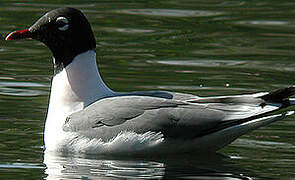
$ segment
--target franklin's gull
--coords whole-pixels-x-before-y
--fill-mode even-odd
[[[59,153],[86,154],[160,154],[194,152],[214,152],[225,146],[247,132],[281,119],[294,113],[292,111],[277,111],[289,106],[294,105],[295,101],[289,98],[295,93],[295,87],[289,87],[270,92],[264,92],[242,95],[210,97],[200,97],[196,95],[164,91],[149,91],[122,93],[111,90],[103,81],[98,71],[96,61],[96,42],[90,24],[82,12],[73,8],[63,7],[47,13],[28,29],[11,32],[5,40],[15,40],[31,38],[44,43],[51,51],[53,56],[54,74],[51,86],[50,98],[45,128],[44,138],[46,151]]]

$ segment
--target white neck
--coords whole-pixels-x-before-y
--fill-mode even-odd
[[[113,95],[113,91],[108,88],[104,83],[100,76],[97,68],[96,59],[96,53],[92,49],[81,54],[77,55],[69,65],[60,72],[53,77],[52,81],[48,112],[47,116],[46,125],[51,124],[55,126],[60,126],[64,123],[65,117],[72,113],[83,109],[83,108],[99,99]]]

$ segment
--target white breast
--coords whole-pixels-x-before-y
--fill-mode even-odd
[[[95,51],[91,50],[78,55],[75,57],[73,61],[65,68],[60,72],[54,76],[52,80],[49,104],[46,121],[45,127],[45,131],[44,135],[45,143],[46,148],[53,148],[56,146],[58,146],[59,140],[62,141],[64,134],[62,127],[67,116],[72,113],[81,110],[88,105],[95,101],[108,96],[112,96],[113,92],[105,85],[98,72],[96,61],[96,56]]]

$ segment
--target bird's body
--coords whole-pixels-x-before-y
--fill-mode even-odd
[[[279,119],[286,115],[276,115],[265,118],[260,121],[254,118],[252,123],[248,122],[239,124],[225,128],[220,127],[222,131],[214,130],[223,121],[236,120],[243,119],[278,109],[278,106],[259,106],[264,100],[257,98],[268,93],[261,93],[250,95],[203,98],[189,94],[159,91],[148,91],[124,93],[118,93],[111,90],[107,87],[101,78],[97,69],[95,51],[90,50],[76,56],[73,61],[66,68],[54,75],[52,82],[49,106],[45,128],[45,143],[47,151],[56,152],[68,152],[94,154],[109,154],[126,153],[133,154],[146,153],[150,154],[157,153],[181,153],[195,151],[202,152],[215,151],[234,140],[241,135],[266,123]],[[236,98],[238,102],[227,102],[220,103],[220,98]],[[233,106],[232,112],[225,112],[230,110]]]
[[[233,141],[240,136],[250,131],[292,114],[293,112],[282,112],[275,114],[274,112],[294,104],[288,97],[295,93],[295,88],[291,87],[268,93],[259,93],[235,96],[209,97],[201,97],[189,94],[161,91],[149,91],[122,93],[113,91],[106,86],[99,74],[96,63],[95,42],[89,23],[81,12],[72,8],[61,8],[47,13],[28,30],[12,32],[5,40],[29,38],[37,39],[47,45],[53,53],[53,60],[55,71],[52,81],[48,111],[45,126],[44,140],[47,152],[99,154],[116,154],[120,153],[137,154],[159,154],[193,152],[209,152],[216,151]],[[75,35],[79,35],[79,40],[84,39],[76,45]],[[86,33],[85,38],[81,37]],[[83,22],[80,26],[78,22]]]

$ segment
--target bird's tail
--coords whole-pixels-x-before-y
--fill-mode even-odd
[[[281,108],[284,108],[293,105],[295,105],[295,98],[288,98],[290,97],[294,95],[295,95],[295,86],[290,86],[292,87],[283,88],[273,91],[269,92],[269,93],[264,95],[259,98],[263,99],[266,103],[278,103],[282,104]]]

